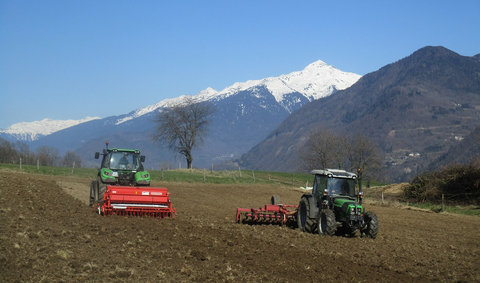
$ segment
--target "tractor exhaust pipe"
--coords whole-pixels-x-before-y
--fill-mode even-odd
[[[358,203],[361,204],[362,204],[363,195],[362,184],[362,175],[361,168],[357,168],[357,179],[359,187]]]

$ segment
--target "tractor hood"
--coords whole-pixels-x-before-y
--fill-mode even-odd
[[[363,206],[358,203],[350,198],[346,197],[337,197],[333,199],[333,203],[336,210],[338,210],[343,213],[350,214],[351,210],[363,212]]]

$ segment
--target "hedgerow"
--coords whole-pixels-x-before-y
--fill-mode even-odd
[[[452,165],[437,171],[427,172],[417,176],[412,181],[404,190],[404,196],[407,201],[426,202],[438,203],[442,201],[442,195],[450,202],[461,204],[480,204],[480,166],[472,163],[468,165]]]

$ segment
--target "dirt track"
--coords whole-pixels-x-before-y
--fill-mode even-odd
[[[321,280],[334,281],[480,281],[480,217],[430,213],[370,205],[366,208],[377,213],[381,225],[378,239],[329,237],[307,234],[285,227],[268,225],[254,226],[234,224],[235,207],[258,207],[267,202],[272,194],[280,194],[284,203],[297,203],[301,193],[292,189],[269,186],[255,186],[168,184],[177,213],[176,218],[163,220],[131,217],[100,217],[87,206],[88,179],[63,179],[59,186],[53,177],[5,172],[0,172],[0,281],[124,281],[246,281],[317,282]]]

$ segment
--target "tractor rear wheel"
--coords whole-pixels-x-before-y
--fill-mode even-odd
[[[301,231],[305,231],[310,233],[314,233],[315,222],[310,216],[310,203],[307,197],[302,197],[297,212],[297,226]]]
[[[104,202],[104,194],[106,189],[106,185],[99,180],[98,182],[97,180],[97,197],[96,201],[100,207],[101,206],[102,206]]]
[[[93,181],[91,182],[90,191],[89,206],[92,207],[93,205],[97,200],[97,181]]]
[[[378,219],[376,215],[372,212],[367,212],[365,216],[366,226],[366,227],[362,232],[364,235],[373,239],[375,239],[378,233]]]
[[[319,219],[318,224],[318,230],[319,234],[327,235],[331,236],[335,235],[336,229],[337,231],[337,226],[334,212],[330,209],[322,209]]]

